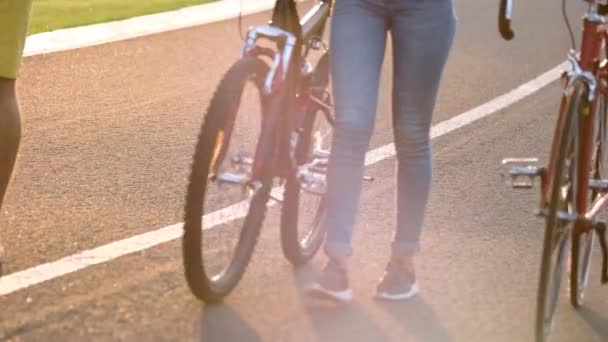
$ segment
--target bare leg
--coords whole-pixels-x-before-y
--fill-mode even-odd
[[[17,155],[21,133],[21,128],[20,117],[17,104],[15,92],[15,80],[0,78],[0,211],[2,206],[3,201],[13,170]],[[2,245],[0,243],[0,276],[2,273],[2,265],[4,253]]]

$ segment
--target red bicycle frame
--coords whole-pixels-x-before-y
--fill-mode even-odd
[[[572,52],[569,59],[573,64],[573,71],[569,73],[564,73],[563,78],[566,82],[565,92],[561,102],[559,113],[552,145],[548,167],[542,175],[541,198],[540,208],[546,208],[549,200],[551,184],[549,183],[555,170],[555,161],[563,127],[567,110],[567,98],[572,82],[576,79],[581,79],[587,84],[588,92],[588,100],[583,103],[586,107],[581,114],[578,136],[580,140],[578,154],[581,158],[578,164],[577,177],[577,185],[575,203],[577,218],[574,225],[574,232],[577,233],[591,230],[594,217],[605,205],[608,200],[608,194],[602,195],[595,199],[590,209],[588,206],[589,186],[594,140],[595,118],[599,95],[608,94],[606,83],[608,79],[608,65],[600,62],[602,48],[605,48],[608,56],[608,47],[605,43],[608,39],[607,26],[603,16],[598,15],[596,6],[591,5],[588,13],[584,18],[582,41],[580,55],[577,59]]]

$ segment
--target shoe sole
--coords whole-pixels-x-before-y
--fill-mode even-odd
[[[417,284],[413,284],[408,292],[397,294],[391,294],[384,292],[377,292],[375,296],[375,298],[379,300],[396,301],[411,299],[419,293],[419,288]]]
[[[315,283],[306,288],[305,292],[309,295],[320,298],[324,299],[328,299],[342,303],[347,303],[351,301],[353,296],[352,294],[352,290],[349,289],[341,291],[335,291],[327,289],[323,287],[319,284]]]

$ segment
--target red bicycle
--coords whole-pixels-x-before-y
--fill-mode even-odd
[[[608,63],[605,57],[608,53],[606,43],[608,39],[607,23],[608,5],[597,0],[584,0],[589,6],[583,21],[582,41],[580,51],[576,52],[575,39],[565,11],[565,0],[562,0],[562,10],[573,46],[567,58],[572,63],[572,70],[563,74],[564,89],[548,162],[544,167],[524,164],[538,159],[505,159],[502,164],[508,167],[506,173],[514,188],[531,188],[535,177],[540,177],[540,201],[537,215],[545,218],[545,228],[537,302],[535,331],[536,341],[546,341],[551,333],[569,246],[571,250],[569,277],[570,302],[576,309],[582,305],[588,283],[594,236],[597,235],[603,256],[602,283],[608,283],[607,261],[608,257],[605,235],[606,224],[597,217],[608,201],[608,173],[606,135],[606,125],[608,110]],[[500,0],[499,30],[504,39],[511,40],[514,35],[510,27],[512,0]]]

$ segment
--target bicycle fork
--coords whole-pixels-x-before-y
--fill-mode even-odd
[[[592,202],[591,208],[583,207],[573,213],[559,209],[556,215],[558,220],[565,224],[572,224],[575,234],[593,231],[597,234],[602,253],[602,272],[601,283],[608,284],[608,246],[606,238],[607,223],[597,219],[598,213],[608,205],[608,179],[589,179],[585,193],[577,195],[575,199],[575,208],[579,208],[579,204],[586,199],[588,190],[598,194],[597,198]],[[540,177],[541,192],[540,208],[535,211],[535,215],[539,217],[548,217],[547,207],[548,195],[550,188],[550,174],[554,173],[555,161],[553,157],[556,153],[558,141],[552,143],[551,159],[547,168],[538,165],[539,161],[537,158],[503,158],[501,176],[515,189],[533,189],[536,179]],[[555,137],[557,137],[564,122],[563,116],[566,111],[565,96],[562,102],[558,119]],[[589,126],[592,122],[586,121],[577,133],[586,138],[589,134]],[[593,144],[586,142],[580,151],[584,155],[590,155],[589,150]],[[579,170],[577,182],[588,179],[589,172],[582,175]],[[583,174],[589,167],[582,167]]]

